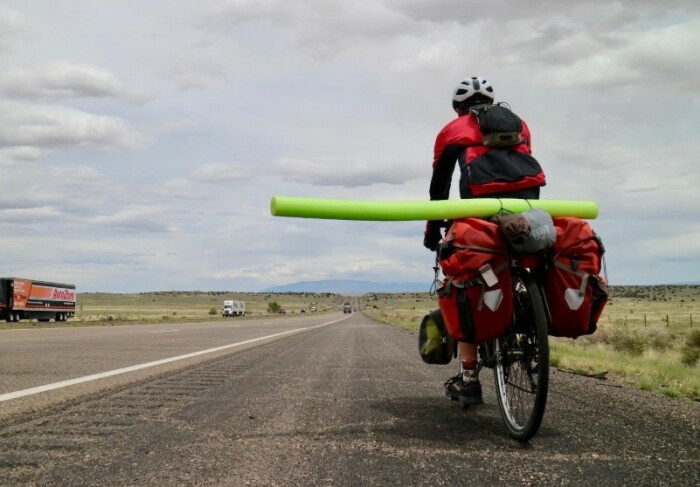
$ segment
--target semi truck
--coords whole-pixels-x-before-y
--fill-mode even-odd
[[[245,316],[245,301],[229,300],[225,300],[223,304],[222,311],[222,316],[226,317]]]
[[[48,282],[22,278],[6,277],[0,277],[0,318],[8,322],[18,322],[23,319],[36,319],[44,322],[53,319],[58,322],[64,321],[69,318],[75,316],[76,294],[75,285],[69,284]]]

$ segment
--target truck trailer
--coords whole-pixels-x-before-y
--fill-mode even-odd
[[[0,318],[8,322],[18,322],[23,319],[36,319],[40,321],[48,321],[53,318],[58,322],[63,321],[75,315],[76,296],[75,285],[9,277],[1,277],[0,282]]]

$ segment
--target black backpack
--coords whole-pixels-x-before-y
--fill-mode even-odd
[[[494,194],[511,193],[546,185],[545,175],[539,163],[533,156],[520,150],[517,146],[528,143],[522,136],[523,123],[520,118],[503,103],[492,105],[478,105],[471,108],[469,112],[477,118],[482,136],[482,144],[490,150],[467,162],[468,167],[462,168],[469,176],[460,182],[460,193],[463,198],[476,197],[487,197]]]
[[[477,118],[483,138],[483,144],[488,147],[511,147],[523,143],[522,133],[522,123],[520,118],[514,113],[503,103],[491,105],[478,105],[471,108],[470,112]]]

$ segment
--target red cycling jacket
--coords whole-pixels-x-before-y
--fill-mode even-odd
[[[455,164],[459,163],[461,173],[460,184],[460,198],[487,197],[517,197],[534,199],[539,197],[539,187],[545,185],[545,176],[539,164],[531,155],[531,139],[530,132],[525,122],[521,118],[520,143],[506,148],[486,147],[483,143],[482,133],[476,116],[470,113],[453,120],[442,129],[436,138],[433,165],[433,174],[430,186],[430,200],[444,200],[449,198],[450,187]]]

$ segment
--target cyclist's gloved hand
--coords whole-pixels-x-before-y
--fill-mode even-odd
[[[442,221],[436,220],[431,221],[427,221],[426,225],[426,229],[424,235],[424,241],[423,243],[425,247],[432,251],[436,251],[439,245],[440,240],[442,239],[441,228]]]

